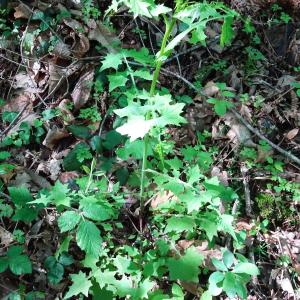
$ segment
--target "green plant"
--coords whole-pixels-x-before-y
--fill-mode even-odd
[[[251,276],[259,275],[259,271],[257,267],[253,264],[248,262],[246,258],[240,254],[236,254],[236,258],[229,250],[223,250],[223,257],[222,261],[212,258],[211,260],[217,271],[211,274],[209,278],[209,293],[214,296],[219,296],[223,290],[227,294],[229,298],[233,298],[237,296],[245,300],[247,296],[246,284],[250,281]],[[236,260],[239,263],[235,263]]]
[[[96,106],[92,107],[81,109],[79,114],[79,118],[84,119],[89,121],[90,120],[94,123],[101,120],[101,116],[99,112],[98,111]]]

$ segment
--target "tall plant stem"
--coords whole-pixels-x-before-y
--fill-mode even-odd
[[[152,81],[149,94],[150,94],[150,102],[155,93],[159,75],[163,63],[162,56],[168,56],[168,54],[164,52],[169,38],[176,23],[176,19],[172,18],[170,22],[167,19],[165,16],[166,31],[165,31],[160,50],[159,55],[157,59]],[[144,201],[145,175],[145,171],[147,167],[147,153],[149,141],[149,134],[145,134],[143,142],[143,153],[141,173],[140,194],[140,212],[139,216],[140,224],[140,229],[142,232],[142,223],[144,212]],[[146,115],[146,119],[150,119],[151,114]]]

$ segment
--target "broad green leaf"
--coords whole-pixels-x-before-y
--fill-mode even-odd
[[[187,249],[185,254],[178,259],[173,258],[169,258],[167,261],[167,265],[169,270],[169,278],[172,280],[182,280],[190,282],[198,282],[198,276],[200,272],[200,271],[199,267],[202,262],[204,258],[203,257],[194,247],[191,247]]]
[[[192,185],[193,184],[196,182],[198,182],[201,176],[200,170],[198,165],[193,166],[191,169],[189,169],[187,174],[188,178],[188,184]]]
[[[127,77],[121,74],[115,74],[113,75],[108,75],[109,85],[109,92],[111,92],[115,89],[119,87],[124,87],[126,84],[128,80],[128,78]]]
[[[148,293],[152,290],[155,285],[155,282],[150,280],[151,279],[147,278],[139,284],[138,288],[133,289],[132,295],[132,299],[138,300],[143,299],[149,298],[148,297]]]
[[[38,210],[32,207],[26,206],[27,207],[22,207],[18,209],[15,210],[15,214],[13,215],[12,220],[17,221],[22,221],[26,223],[29,223],[36,219],[36,218],[38,214]]]
[[[8,187],[9,194],[12,200],[12,202],[16,205],[24,205],[29,202],[34,200],[33,199],[31,195],[31,194],[27,188],[23,187]]]
[[[68,127],[67,125],[67,130],[73,134],[76,137],[83,139],[87,139],[91,137],[91,131],[88,127],[84,126],[74,125],[69,125]]]
[[[236,295],[236,279],[233,273],[231,272],[227,272],[225,275],[225,277],[223,283],[223,289],[230,298],[234,298]]]
[[[224,277],[224,274],[221,272],[219,271],[215,271],[217,272],[213,272],[210,276],[209,279],[209,283],[211,284],[215,284],[216,286],[219,282],[223,281]]]
[[[64,298],[65,299],[67,299],[77,295],[82,294],[86,297],[88,297],[90,287],[92,286],[92,283],[83,272],[80,271],[78,274],[71,274],[70,276],[73,282]]]
[[[149,18],[151,18],[151,15],[149,9],[151,8],[151,4],[147,1],[143,0],[125,0],[124,3],[125,3],[128,8],[129,6],[130,11],[133,12],[135,18],[138,16],[145,16]]]
[[[105,221],[111,219],[112,216],[109,213],[106,208],[100,205],[96,204],[88,204],[83,206],[83,215],[86,217],[95,221]]]
[[[211,221],[208,219],[202,219],[201,222],[201,226],[205,232],[209,240],[212,241],[213,237],[216,236],[217,236],[218,228],[217,224],[213,221]]]
[[[251,263],[250,263],[243,262],[236,265],[233,271],[233,273],[244,273],[249,275],[256,276],[260,274],[259,270],[257,266]]]
[[[201,296],[200,300],[212,300],[212,295],[208,292],[210,291],[205,291]]]
[[[213,257],[211,260],[211,261],[215,267],[218,271],[222,271],[227,272],[228,270],[226,266],[223,262],[224,261],[220,261]]]
[[[223,261],[227,268],[230,268],[232,265],[234,261],[234,256],[232,252],[226,249],[224,253],[223,254]]]
[[[11,156],[10,152],[6,151],[0,151],[0,160],[4,160],[10,157]]]
[[[32,273],[32,267],[31,262],[28,257],[29,256],[23,255],[19,255],[14,257],[9,257],[9,267],[12,272],[16,275],[28,274]]]
[[[117,70],[118,68],[122,63],[123,55],[120,53],[108,53],[102,62],[102,67],[101,65],[100,71],[103,71],[109,68],[113,68],[113,69]]]
[[[76,236],[76,240],[78,245],[82,250],[86,251],[86,253],[96,257],[99,255],[100,248],[102,241],[101,237],[100,236],[100,232],[96,225],[92,222],[90,221],[82,220],[79,225],[77,231]]]
[[[64,268],[62,264],[61,264],[56,261],[55,257],[51,256],[50,256],[48,257],[47,257],[44,263],[47,271],[47,277],[50,283],[56,285],[54,284],[58,284],[63,278],[64,272]]]
[[[187,216],[179,217],[175,216],[168,219],[167,220],[167,225],[165,229],[165,232],[172,232],[172,231],[180,233],[184,231],[192,231],[195,225],[194,219],[191,217]]]
[[[58,225],[62,233],[74,229],[75,227],[78,223],[81,217],[80,216],[77,212],[73,211],[65,211],[58,219]]]
[[[228,16],[224,18],[224,23],[223,21],[221,36],[220,43],[222,47],[223,47],[230,44],[234,35],[234,32],[232,28],[233,18],[232,16]]]

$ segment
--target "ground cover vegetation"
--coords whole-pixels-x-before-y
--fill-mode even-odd
[[[0,1],[0,215],[0,299],[149,299],[154,300],[177,299],[300,299],[300,237],[299,230],[300,172],[300,107],[300,37],[297,1],[165,1],[144,0],[70,1]]]

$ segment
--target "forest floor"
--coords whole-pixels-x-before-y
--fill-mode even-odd
[[[141,104],[145,104],[153,75],[155,56],[160,49],[165,29],[162,19],[141,14],[134,18],[131,10],[122,5],[117,12],[104,15],[112,1],[11,1],[0,10],[0,233],[0,299],[237,299],[300,299],[300,27],[299,10],[288,10],[278,5],[256,6],[250,1],[227,1],[227,5],[236,12],[229,44],[219,45],[223,20],[208,22],[203,32],[206,36],[205,42],[192,44],[184,37],[163,61],[156,87],[160,94],[155,96],[158,101],[172,97],[177,116],[160,110],[164,105],[153,106],[152,112],[167,116],[170,124],[141,135],[142,123],[131,123],[130,132],[121,118],[143,113],[144,106],[126,106],[133,98],[132,89],[139,89]],[[246,277],[230,277],[237,265],[249,261],[258,267],[259,273],[245,270]],[[140,173],[146,139],[150,139],[146,162],[148,168]],[[171,33],[175,35],[186,29],[177,22]],[[193,192],[196,188],[208,202],[197,201]],[[211,273],[220,275],[220,280],[213,287]],[[247,288],[247,295],[238,287],[239,283]],[[164,1],[166,6],[174,7],[173,1]]]

